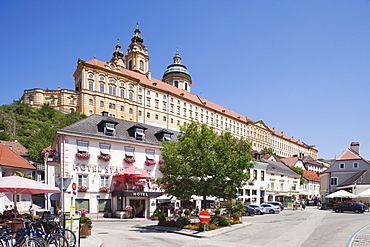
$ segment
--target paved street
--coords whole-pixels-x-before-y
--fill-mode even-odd
[[[286,210],[280,214],[249,217],[243,217],[243,222],[247,223],[251,223],[251,225],[211,238],[196,238],[178,234],[165,232],[160,232],[148,229],[141,228],[141,226],[156,224],[152,221],[128,222],[94,222],[93,234],[103,240],[103,246],[150,246],[152,247],[181,246],[246,246],[250,247],[255,246],[280,247],[301,246],[305,247],[316,246],[334,246],[338,247],[346,245],[348,241],[355,232],[370,222],[370,213],[359,214],[349,213],[335,213],[331,211],[319,210],[309,207],[304,211],[299,211]]]

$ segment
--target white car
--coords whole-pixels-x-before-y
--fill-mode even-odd
[[[281,212],[280,211],[280,207],[277,207],[271,204],[264,203],[259,206],[262,208],[263,208],[265,213],[273,214]]]

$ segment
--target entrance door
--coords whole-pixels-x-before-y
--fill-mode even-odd
[[[144,218],[145,216],[145,200],[130,200],[130,204],[133,208],[133,213],[132,211],[133,217],[140,218]]]

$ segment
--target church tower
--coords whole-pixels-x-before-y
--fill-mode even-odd
[[[143,43],[143,39],[140,34],[141,32],[138,27],[138,23],[137,22],[136,27],[136,28],[134,32],[135,35],[131,38],[131,43],[128,47],[128,49],[125,57],[126,59],[127,65],[127,69],[136,71],[140,72],[144,74],[147,74],[149,70],[149,57],[147,48]]]
[[[111,58],[111,62],[113,62],[122,67],[126,68],[125,57],[124,59],[124,54],[121,49],[120,40],[121,39],[118,39],[116,47],[116,50],[112,53],[113,57]]]
[[[162,80],[164,82],[186,91],[190,93],[190,89],[192,82],[191,76],[187,69],[186,65],[181,64],[181,58],[178,52],[178,50],[176,50],[176,54],[173,58],[173,64],[170,64],[167,68],[163,75]]]

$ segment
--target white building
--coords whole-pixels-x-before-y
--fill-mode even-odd
[[[57,150],[60,155],[60,161],[56,178],[70,178],[72,182],[78,184],[78,191],[75,196],[70,184],[60,200],[63,211],[69,211],[70,206],[75,205],[77,209],[86,208],[90,213],[123,211],[128,204],[134,208],[133,217],[149,217],[154,211],[156,207],[156,198],[162,194],[153,183],[154,179],[162,175],[159,171],[162,139],[168,141],[177,139],[177,133],[156,127],[124,120],[97,115],[92,115],[56,132],[52,147]]]

